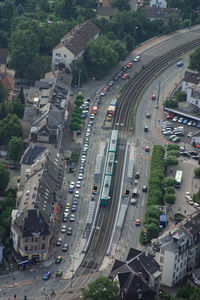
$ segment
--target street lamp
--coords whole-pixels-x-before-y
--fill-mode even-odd
[[[135,49],[135,45],[136,35],[136,31],[138,28],[139,27],[135,26],[134,31],[134,47]]]

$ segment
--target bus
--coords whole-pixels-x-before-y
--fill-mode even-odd
[[[182,180],[183,171],[179,170],[177,170],[176,173],[175,178],[176,182],[175,186],[176,188],[180,188],[180,187]]]

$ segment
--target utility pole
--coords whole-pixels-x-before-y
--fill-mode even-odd
[[[135,47],[136,35],[136,31],[138,28],[139,27],[135,26],[134,33],[134,49]]]

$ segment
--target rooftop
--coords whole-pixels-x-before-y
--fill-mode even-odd
[[[196,84],[199,84],[200,82],[200,76],[198,72],[185,71],[184,77],[183,79],[184,81]]]
[[[168,8],[154,7],[146,6],[143,8],[148,18],[161,18],[166,19],[169,15],[174,14],[179,19],[181,19],[181,10],[176,8]]]
[[[22,164],[31,165],[35,162],[36,158],[40,156],[46,149],[45,147],[37,146],[29,146],[26,150],[22,158],[21,163]]]
[[[62,38],[61,41],[54,49],[56,49],[60,48],[64,46],[65,47],[76,56],[80,53],[85,50],[87,43],[95,36],[100,32],[100,30],[94,23],[89,20],[85,22],[80,24],[75,27]]]
[[[0,64],[6,64],[7,63],[8,49],[6,48],[0,48]]]
[[[117,8],[111,7],[98,7],[97,11],[97,15],[100,16],[111,17],[115,16],[118,10]]]

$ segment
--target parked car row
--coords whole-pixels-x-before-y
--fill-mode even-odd
[[[165,117],[168,119],[172,119],[173,122],[181,123],[185,125],[192,126],[199,128],[200,128],[200,121],[194,120],[180,116],[173,114],[175,113],[168,112],[167,116]]]

